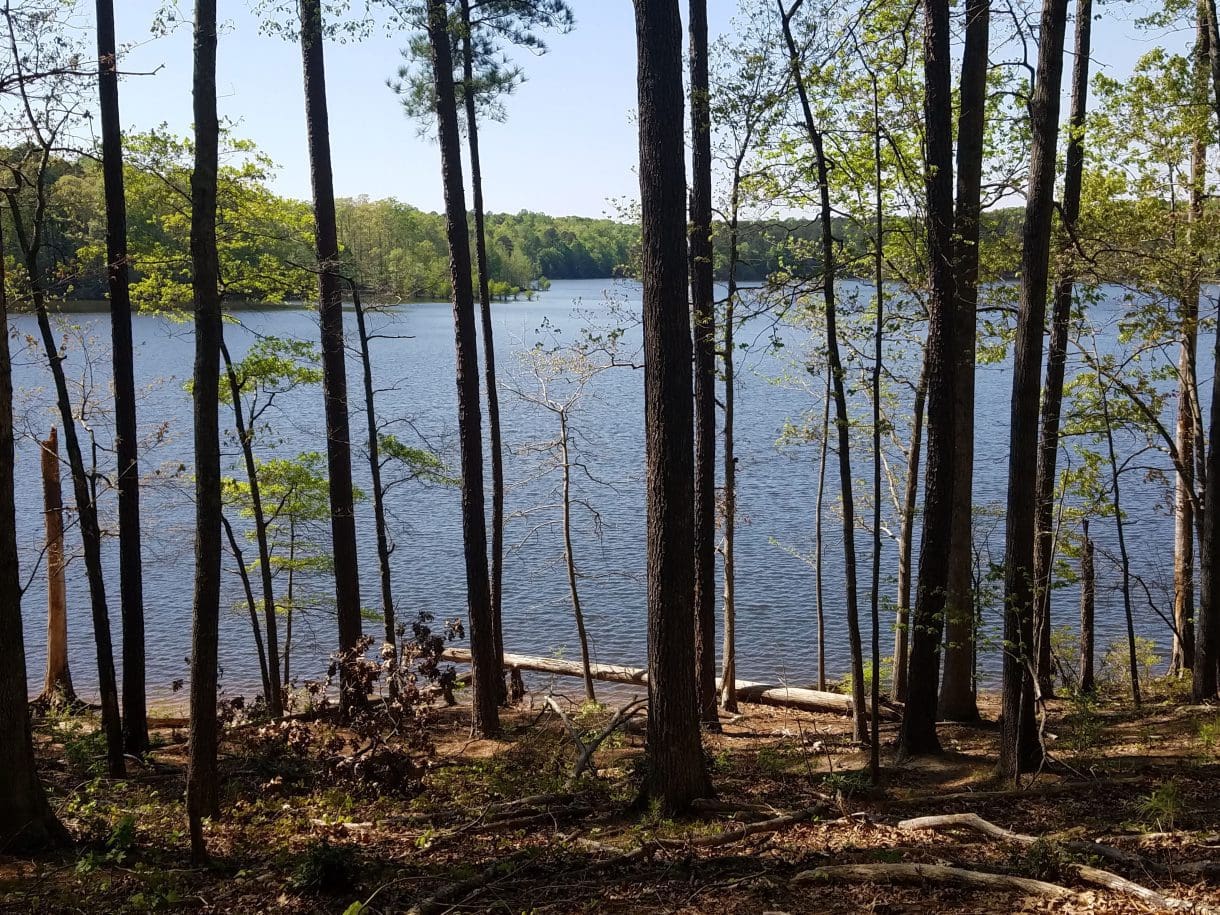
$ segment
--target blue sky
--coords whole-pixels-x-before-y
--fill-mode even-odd
[[[635,50],[633,9],[630,0],[570,0],[578,21],[574,33],[552,37],[548,55],[523,59],[528,80],[511,100],[506,124],[488,124],[482,132],[487,207],[493,211],[537,210],[557,215],[614,215],[613,199],[636,197]],[[327,44],[327,68],[336,193],[342,196],[394,197],[430,211],[441,208],[438,150],[403,115],[385,80],[396,72],[403,38],[378,35],[356,44]],[[262,34],[246,0],[220,0],[219,103],[221,114],[236,123],[235,134],[253,140],[281,167],[275,183],[279,193],[305,199],[309,192],[299,51],[292,42]],[[154,76],[132,76],[122,82],[122,121],[127,129],[144,129],[164,122],[180,134],[191,130],[191,37],[188,23],[167,36],[153,39],[148,29],[164,0],[116,0],[119,43],[135,45],[122,63],[127,72],[159,70]],[[1138,55],[1158,42],[1182,46],[1187,36],[1137,34],[1126,22],[1102,21],[1095,30],[1095,58],[1111,72],[1124,73]],[[708,0],[712,36],[728,32],[738,0]],[[1109,18],[1132,4],[1108,4],[1101,8]],[[183,15],[190,16],[191,0],[180,0]]]

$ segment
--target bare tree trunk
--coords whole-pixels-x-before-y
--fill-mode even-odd
[[[824,556],[824,516],[826,477],[830,428],[831,378],[828,370],[826,377],[822,420],[820,430],[820,438],[817,493],[815,504],[814,558],[815,562],[815,607],[818,649],[818,681],[820,690],[827,690],[827,680],[825,634],[825,579],[823,566]]]
[[[481,737],[492,737],[499,732],[498,706],[503,689],[497,660],[487,552],[477,348],[469,236],[462,174],[461,153],[447,12],[445,0],[428,0],[428,31],[432,51],[442,165],[455,325],[456,372],[461,450],[463,533],[471,644],[474,660],[472,732]]]
[[[390,562],[391,549],[386,520],[381,468],[372,363],[365,312],[361,302],[357,282],[350,281],[356,317],[361,356],[366,418],[368,430],[368,454],[372,492],[384,627],[384,642],[397,655],[397,637]]]
[[[113,0],[97,0],[96,9],[102,163],[106,209],[107,271],[111,310],[113,380],[115,411],[119,536],[120,603],[122,620],[123,667],[122,713],[125,750],[139,757],[148,749],[145,670],[145,645],[140,523],[138,448],[125,198]]]
[[[234,558],[247,602],[247,606],[260,665],[264,698],[272,695],[271,672],[268,663],[256,601],[249,575],[244,562],[244,556],[232,527],[227,517],[222,513],[221,519],[224,532]],[[276,673],[278,677],[278,667]]]
[[[558,415],[560,420],[560,444],[562,464],[562,523],[565,553],[565,561],[571,598],[581,651],[586,700],[591,703],[597,702],[591,670],[591,658],[587,633],[578,591],[577,574],[571,532],[571,465],[569,451],[569,432],[566,412],[561,410]]]
[[[906,702],[909,671],[909,643],[912,571],[913,537],[917,507],[922,448],[923,426],[927,392],[927,350],[916,387],[912,411],[912,428],[908,456],[899,542],[898,570],[892,693],[895,701]]]
[[[868,742],[862,644],[859,621],[853,481],[851,469],[850,430],[843,369],[838,341],[835,284],[836,264],[829,182],[829,169],[822,132],[818,129],[808,97],[802,70],[802,59],[791,31],[791,21],[804,1],[797,0],[786,11],[782,0],[777,0],[794,83],[800,100],[807,135],[814,149],[819,187],[819,212],[822,264],[822,292],[824,303],[828,359],[834,397],[843,521],[842,525],[845,569],[845,590],[852,674],[852,691],[854,707],[853,738],[860,743]]]
[[[882,482],[881,379],[885,320],[884,275],[884,224],[882,142],[882,127],[880,123],[877,73],[870,72],[872,97],[876,232],[874,258],[874,282],[876,289],[876,310],[872,383],[873,521],[870,603],[871,639],[871,660],[870,707],[874,712],[880,707],[880,580],[882,537]],[[879,716],[872,713],[870,737],[870,775],[873,786],[880,784],[880,749]]]
[[[1113,429],[1104,380],[1098,377],[1103,427],[1106,439],[1108,459],[1111,472],[1112,497],[1111,502],[1115,520],[1122,574],[1122,587],[1129,653],[1129,673],[1134,707],[1138,710],[1141,705],[1141,697],[1132,604],[1130,563],[1126,543],[1124,517],[1121,503],[1120,470],[1114,442]]]
[[[44,154],[37,185],[38,201],[31,234],[22,228],[16,198],[10,193],[9,200],[33,300],[42,343],[53,379],[68,459],[82,540],[97,654],[99,691],[102,709],[102,728],[106,738],[108,771],[112,777],[122,777],[125,771],[123,738],[104,575],[101,557],[101,534],[90,476],[85,466],[77,432],[76,419],[68,387],[61,353],[50,321],[39,263],[39,254],[45,209],[45,168],[49,153],[48,149]]]
[[[1084,135],[1087,104],[1092,21],[1092,0],[1077,0],[1075,45],[1071,105],[1061,216],[1064,234],[1060,247],[1063,265],[1054,286],[1052,323],[1043,398],[1036,489],[1035,594],[1034,632],[1037,651],[1036,662],[1039,689],[1045,699],[1053,695],[1051,598],[1054,558],[1053,516],[1060,419],[1075,274],[1071,261],[1072,235],[1079,215],[1084,165]]]
[[[720,730],[716,699],[715,629],[715,548],[716,506],[715,453],[716,448],[715,341],[712,218],[712,169],[707,0],[689,0],[690,113],[692,141],[690,212],[690,268],[694,339],[695,480],[695,619],[697,678],[702,720],[706,729]]]
[[[48,702],[61,701],[71,702],[75,700],[68,659],[66,564],[64,543],[63,506],[61,485],[57,429],[53,426],[47,439],[41,443],[41,466],[44,498],[47,580],[47,660],[42,698]]]
[[[22,593],[16,531],[13,413],[13,392],[8,329],[7,288],[3,261],[0,257],[0,325],[5,331],[0,342],[0,769],[4,774],[0,781],[0,848],[7,854],[27,853],[70,844],[70,838],[48,803],[37,773],[28,708],[28,691],[21,607]]]
[[[644,793],[672,813],[687,811],[694,800],[712,793],[701,741],[700,724],[702,707],[697,690],[694,627],[695,616],[693,411],[691,370],[692,344],[689,324],[686,195],[683,128],[682,29],[677,0],[635,0],[638,63],[639,172],[641,193],[646,475],[649,706]]]
[[[1095,691],[1094,664],[1094,630],[1096,586],[1094,564],[1094,545],[1089,536],[1089,523],[1086,517],[1083,522],[1083,545],[1081,557],[1081,580],[1079,688],[1081,693],[1090,694]]]
[[[953,515],[943,668],[938,714],[946,720],[973,721],[979,717],[973,673],[976,637],[973,585],[973,485],[975,388],[981,189],[989,64],[990,0],[972,0],[966,6],[966,34],[963,54],[958,131],[954,256],[957,364],[955,384],[955,429],[956,441]]]
[[[475,247],[478,276],[485,386],[487,399],[492,488],[491,575],[490,584],[493,631],[500,692],[499,701],[504,702],[508,696],[503,683],[503,653],[502,593],[504,540],[504,509],[505,489],[491,303],[489,285],[490,279],[486,243],[485,217],[473,63],[474,52],[470,16],[470,0],[460,0],[464,29],[464,79],[468,90],[464,91],[475,225]]]
[[[299,0],[307,127],[316,234],[316,252],[319,274],[319,306],[331,516],[332,545],[340,651],[353,651],[362,633],[361,606],[352,475],[350,426],[345,359],[342,300],[325,75],[321,0]],[[341,706],[346,715],[354,704],[363,703],[368,697],[354,692],[355,684],[342,683]]]
[[[217,691],[222,509],[219,434],[219,380],[222,333],[216,229],[219,128],[216,106],[216,63],[217,37],[215,0],[195,0],[193,95],[194,99],[195,153],[192,180],[191,248],[195,318],[195,354],[193,390],[196,521],[187,807],[192,859],[199,866],[207,857],[201,820],[219,815]]]
[[[1029,674],[1033,658],[1035,502],[1029,498],[1029,483],[1037,475],[1040,380],[1048,281],[1067,0],[1044,0],[1035,84],[1031,104],[1032,151],[1028,195],[1022,241],[1022,276],[1014,362],[1006,530],[1004,607],[1004,656],[999,773],[1010,778],[1039,766],[1043,756],[1037,732],[1033,678]]]
[[[736,381],[734,351],[734,326],[737,289],[736,282],[740,177],[735,174],[731,202],[729,238],[729,279],[724,314],[722,365],[724,378],[724,485],[723,508],[724,517],[723,562],[723,630],[720,702],[725,711],[736,712],[738,707],[735,688],[736,670],[736,605],[735,550],[736,540],[737,458],[735,452]]]
[[[906,702],[899,739],[900,756],[940,752],[936,726],[941,642],[949,582],[949,563],[954,523],[955,472],[957,461],[955,434],[957,422],[955,400],[960,354],[956,344],[953,240],[954,202],[950,57],[950,17],[948,0],[924,0],[924,13],[927,233],[931,276],[927,346],[928,434],[923,525],[911,639]]]
[[[249,489],[250,507],[255,529],[262,594],[268,670],[279,670],[278,628],[267,518],[262,505],[260,481],[253,448],[254,429],[247,425],[241,398],[241,383],[223,337],[223,324],[219,347],[229,385],[235,428],[243,455]],[[277,718],[283,714],[282,692],[277,676],[268,677],[266,698],[271,715]]]
[[[1179,360],[1179,388],[1176,442],[1180,458],[1175,493],[1174,596],[1174,634],[1170,673],[1180,675],[1193,667],[1195,599],[1195,534],[1194,499],[1196,449],[1202,450],[1204,443],[1197,441],[1196,424],[1199,413],[1197,368],[1199,284],[1200,261],[1196,258],[1180,303],[1181,337]],[[1202,244],[1192,226],[1202,218],[1206,197],[1207,137],[1195,137],[1192,143],[1191,179],[1191,248]],[[1209,47],[1206,12],[1201,3],[1196,3],[1196,42],[1192,58],[1196,94],[1205,106],[1208,95]]]

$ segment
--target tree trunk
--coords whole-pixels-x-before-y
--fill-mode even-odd
[[[41,443],[41,466],[44,498],[47,580],[47,660],[42,698],[49,703],[58,701],[72,703],[75,699],[68,657],[66,562],[64,544],[63,510],[57,430],[52,426],[49,438]]]
[[[487,399],[492,488],[491,575],[490,582],[493,631],[501,703],[508,697],[503,684],[503,651],[502,592],[504,540],[504,507],[505,489],[491,303],[489,286],[490,280],[486,242],[485,217],[473,64],[473,51],[470,15],[470,0],[462,0],[461,7],[464,29],[464,79],[468,90],[464,92],[475,223],[475,247],[478,276],[484,364],[484,381]]]
[[[591,672],[591,658],[586,628],[578,591],[577,574],[571,532],[571,464],[569,452],[569,433],[566,413],[560,410],[560,442],[562,465],[562,524],[567,575],[581,652],[586,699],[590,703],[597,702]]]
[[[375,522],[375,527],[384,627],[384,641],[397,654],[397,637],[390,562],[391,550],[386,519],[382,478],[371,354],[365,314],[356,282],[352,281],[350,285],[352,292],[360,346],[368,439],[368,453]]]
[[[1120,472],[1114,441],[1113,428],[1105,384],[1099,373],[1098,377],[1103,427],[1105,431],[1108,458],[1111,474],[1112,508],[1115,520],[1122,575],[1122,587],[1128,644],[1130,682],[1134,707],[1138,710],[1141,705],[1141,696],[1131,593],[1131,578],[1129,557],[1126,544],[1124,519],[1121,501]]]
[[[307,129],[316,232],[316,252],[319,274],[319,310],[326,426],[333,560],[335,580],[339,644],[341,652],[353,651],[361,635],[362,623],[351,461],[351,445],[344,343],[342,297],[327,106],[321,0],[299,0]],[[368,697],[354,692],[357,684],[341,683],[341,706],[345,715]]]
[[[832,385],[829,371],[827,372],[820,435],[818,478],[815,506],[814,556],[815,568],[815,606],[818,658],[817,663],[819,690],[827,689],[825,622],[825,578],[823,565],[824,557],[824,516],[827,461],[829,445],[830,410]]]
[[[28,692],[21,609],[22,590],[16,531],[12,373],[8,337],[7,288],[3,261],[0,257],[0,321],[5,331],[0,342],[0,770],[5,774],[0,780],[0,848],[7,854],[27,853],[69,844],[70,838],[50,807],[37,774],[28,709]]]
[[[1192,668],[1194,652],[1195,529],[1194,502],[1196,449],[1204,447],[1196,435],[1198,408],[1197,349],[1201,266],[1197,256],[1180,302],[1181,338],[1179,360],[1179,388],[1176,442],[1181,464],[1176,477],[1174,567],[1174,633],[1170,672],[1178,676]],[[1202,218],[1206,197],[1207,137],[1193,139],[1191,170],[1191,248],[1202,245],[1192,226]],[[1205,106],[1208,95],[1209,46],[1206,13],[1201,3],[1197,3],[1197,32],[1192,64],[1196,95]]]
[[[895,701],[906,702],[909,670],[909,642],[912,570],[913,536],[917,506],[922,449],[923,425],[927,392],[927,353],[926,348],[920,375],[916,385],[912,414],[911,440],[908,448],[906,478],[899,541],[898,569],[892,692]]]
[[[221,520],[224,533],[237,566],[239,577],[242,583],[260,665],[264,697],[272,696],[272,669],[278,677],[278,668],[269,668],[262,632],[262,627],[259,621],[257,605],[247,568],[244,562],[244,556],[229,520],[222,512]]]
[[[971,0],[966,7],[966,31],[961,80],[958,131],[954,256],[957,368],[955,383],[955,481],[953,489],[953,528],[951,537],[943,671],[939,700],[939,715],[946,720],[973,721],[979,718],[973,672],[976,640],[973,583],[973,485],[975,386],[981,192],[989,62],[990,0]]]
[[[711,130],[707,8],[706,0],[689,0],[690,113],[692,141],[689,250],[694,338],[695,482],[695,624],[697,679],[703,726],[719,731],[716,697],[715,618],[715,548],[716,502],[715,457],[716,444],[714,283],[713,275]]]
[[[884,221],[882,127],[880,123],[878,78],[875,72],[870,72],[872,97],[876,236],[874,256],[874,277],[876,304],[872,382],[873,509],[872,554],[870,592],[871,647],[870,708],[877,709],[880,703],[880,592],[882,533],[882,465],[881,384],[885,319],[884,258]],[[878,715],[871,716],[870,745],[870,777],[873,785],[880,784],[880,740]]]
[[[853,731],[854,741],[867,744],[868,736],[865,715],[865,693],[862,644],[859,621],[853,481],[851,469],[850,436],[850,419],[847,408],[844,375],[839,349],[835,284],[836,257],[829,183],[829,166],[822,132],[818,129],[808,97],[802,70],[802,60],[791,30],[791,21],[804,1],[798,0],[785,12],[782,0],[777,0],[794,83],[799,97],[807,135],[814,149],[819,187],[819,219],[821,240],[822,276],[821,287],[825,314],[828,360],[834,398],[837,435],[845,572],[845,590],[852,674],[852,694],[856,712]]]
[[[122,715],[125,751],[138,757],[148,749],[145,670],[144,618],[140,524],[138,448],[125,198],[113,0],[97,0],[96,7],[102,162],[105,197],[108,280],[111,311],[113,377],[114,390],[119,528],[119,560],[123,658]]]
[[[254,521],[262,594],[268,670],[278,671],[279,659],[277,615],[268,532],[268,520],[263,509],[259,476],[253,448],[254,429],[246,424],[241,396],[241,384],[223,336],[223,324],[219,346],[229,384],[235,427],[243,455],[249,489],[251,513]],[[271,715],[276,718],[283,714],[282,692],[277,676],[268,677],[266,698]]]
[[[649,703],[645,792],[671,814],[687,810],[693,800],[712,792],[700,736],[701,703],[697,688],[694,637],[695,614],[693,416],[691,369],[692,347],[689,319],[683,118],[682,31],[677,0],[635,0],[638,67],[639,170],[641,194],[647,529],[647,588]]]
[[[22,251],[41,338],[53,379],[71,474],[83,547],[97,655],[103,730],[106,738],[108,769],[112,777],[122,777],[125,770],[123,739],[104,574],[101,557],[101,534],[90,476],[85,467],[77,433],[76,420],[60,352],[49,318],[39,265],[40,240],[45,209],[45,171],[46,155],[38,180],[39,201],[34,219],[34,230],[32,235],[22,229],[15,199],[10,195],[10,204]]]
[[[724,311],[722,366],[724,378],[724,486],[723,509],[724,516],[723,575],[724,579],[722,653],[720,700],[722,707],[729,712],[737,712],[737,700],[735,688],[736,670],[736,586],[735,570],[737,475],[737,460],[735,449],[736,377],[734,346],[734,330],[737,282],[742,157],[738,157],[733,175],[729,218],[728,287]]]
[[[1043,697],[1051,698],[1053,691],[1051,599],[1055,545],[1053,529],[1054,503],[1060,420],[1075,274],[1072,264],[1072,234],[1079,216],[1084,165],[1084,134],[1087,104],[1092,21],[1092,0],[1077,0],[1075,44],[1071,104],[1061,216],[1064,232],[1059,249],[1063,263],[1054,287],[1052,322],[1043,399],[1036,488],[1035,601],[1034,627],[1038,684]]]
[[[1089,524],[1087,518],[1083,520],[1083,545],[1081,557],[1081,583],[1080,628],[1079,689],[1082,694],[1092,694],[1095,690],[1094,661],[1094,631],[1096,586],[1094,564],[1094,544],[1089,535]]]
[[[462,173],[461,152],[446,5],[444,0],[428,0],[428,31],[432,52],[444,189],[454,311],[459,433],[461,449],[463,533],[471,646],[474,657],[473,700],[473,733],[484,738],[499,733],[498,707],[502,688],[497,659],[487,553],[477,347],[469,236]]]
[[[926,184],[929,262],[931,275],[927,348],[928,434],[923,526],[910,649],[907,696],[899,739],[900,755],[915,755],[941,751],[936,729],[940,652],[949,576],[949,559],[954,525],[956,393],[959,353],[956,343],[954,290],[952,100],[950,80],[950,21],[948,0],[924,0],[925,102],[927,173]]]
[[[216,61],[217,39],[215,0],[195,0],[193,95],[194,99],[195,153],[192,177],[191,251],[195,320],[195,353],[193,390],[196,522],[187,806],[193,862],[200,865],[207,859],[201,820],[219,815],[217,693],[222,511],[219,437],[219,379],[222,332],[216,228],[219,127],[216,106]]]
[[[1037,734],[1033,681],[1030,675],[1033,647],[1035,501],[1029,498],[1029,483],[1037,475],[1040,381],[1048,281],[1067,0],[1043,0],[1036,78],[1031,105],[1032,148],[1028,195],[1022,239],[1022,274],[1014,361],[1005,550],[1004,623],[1004,653],[1002,691],[1000,774],[1012,778],[1037,766],[1043,758]]]

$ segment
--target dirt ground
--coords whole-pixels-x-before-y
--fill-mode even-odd
[[[561,720],[535,695],[506,716],[503,740],[470,741],[468,709],[440,709],[429,724],[437,751],[420,778],[397,789],[334,774],[309,757],[271,753],[244,729],[229,736],[222,757],[224,817],[206,828],[212,867],[189,868],[184,805],[185,734],[179,722],[162,721],[150,759],[117,783],[98,774],[98,737],[88,721],[53,715],[37,727],[43,771],[57,809],[79,843],[75,849],[28,862],[0,856],[0,910],[7,912],[131,912],[156,911],[327,913],[437,912],[704,912],[708,913],[1147,912],[1163,907],[1088,879],[1089,867],[1108,870],[1174,901],[1185,911],[1220,911],[1220,708],[1182,706],[1179,686],[1161,683],[1138,715],[1119,701],[1054,701],[1046,730],[1053,763],[1018,790],[994,780],[995,704],[986,699],[980,725],[943,725],[944,756],[894,764],[894,723],[884,724],[881,785],[869,784],[867,751],[850,744],[850,722],[838,717],[747,705],[705,741],[718,797],[695,818],[676,822],[635,801],[643,742],[641,718],[611,736],[595,755],[597,771],[566,785],[578,749]],[[911,881],[846,882],[843,873],[816,868],[856,865],[948,865],[976,872],[1042,880],[1065,890],[1053,899],[1025,888],[979,889],[920,876]],[[959,828],[916,831],[898,825],[911,817],[965,812],[1041,841],[1026,845]],[[584,739],[598,732],[613,713],[560,699]],[[336,738],[333,725],[312,723],[311,739]],[[1084,845],[1089,840],[1127,854],[1120,860]]]

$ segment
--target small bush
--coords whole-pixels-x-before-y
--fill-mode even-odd
[[[357,851],[350,845],[333,845],[324,839],[310,845],[306,850],[292,880],[293,887],[301,891],[320,892],[330,894],[349,893],[353,890],[358,869]]]
[[[1130,676],[1129,648],[1126,639],[1118,639],[1108,645],[1102,657],[1099,678],[1102,682],[1111,685],[1122,685],[1128,683]],[[1142,684],[1153,680],[1155,670],[1163,663],[1163,657],[1159,652],[1156,640],[1144,637],[1137,637],[1135,641],[1136,668]]]

